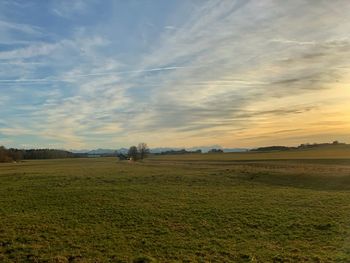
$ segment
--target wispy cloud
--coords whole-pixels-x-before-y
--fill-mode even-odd
[[[286,44],[295,45],[299,45],[303,46],[304,45],[308,46],[310,45],[312,46],[317,44],[313,41],[301,41],[286,39],[272,39],[271,42],[274,43]]]
[[[86,1],[80,0],[70,1],[66,0],[60,1],[56,0],[52,2],[52,6],[51,9],[52,13],[58,16],[65,18],[72,18],[73,16],[81,14],[87,12],[89,9],[89,5],[93,1]]]
[[[122,71],[110,72],[99,72],[87,74],[82,74],[78,75],[74,74],[71,78],[55,78],[49,77],[51,78],[31,79],[0,79],[0,82],[8,83],[9,82],[15,82],[13,83],[22,82],[62,82],[75,80],[86,77],[105,76],[115,76],[134,73],[145,73],[150,72],[167,71],[172,70],[185,69],[189,67],[164,67],[162,68],[143,69],[141,70]],[[244,83],[244,81],[243,81],[239,81],[237,82]],[[35,64],[41,64],[39,63],[32,63]]]
[[[10,30],[30,35],[36,35],[34,36],[42,35],[43,33],[41,28],[36,26],[21,23],[17,23],[1,20],[0,18],[0,33],[4,34],[5,33]]]
[[[0,64],[5,68],[0,74],[0,87],[6,94],[7,98],[0,107],[7,112],[5,131],[9,137],[12,127],[23,128],[24,134],[12,133],[26,142],[27,135],[38,144],[50,143],[68,148],[101,146],[110,147],[111,142],[117,146],[126,146],[138,140],[144,140],[155,146],[170,144],[174,146],[213,144],[224,144],[228,146],[248,146],[272,143],[278,137],[281,142],[292,143],[311,132],[317,139],[331,132],[310,122],[316,118],[329,124],[341,121],[333,112],[343,112],[343,118],[350,115],[346,100],[350,98],[345,88],[350,78],[348,57],[350,53],[348,34],[350,17],[345,7],[334,13],[325,2],[314,3],[299,0],[291,2],[263,1],[240,1],[205,1],[197,5],[187,1],[177,3],[177,8],[170,8],[165,15],[159,9],[166,10],[166,5],[149,9],[146,3],[82,2],[58,1],[48,5],[44,12],[55,16],[66,28],[57,28],[51,25],[32,26],[24,27],[27,34],[47,34],[51,37],[41,39],[33,38],[0,51]],[[9,32],[16,32],[21,22],[8,25],[7,30],[0,40],[9,42],[22,39],[9,37]],[[95,8],[105,9],[106,14],[103,18],[91,12]],[[344,138],[344,132],[337,126],[333,133]],[[348,1],[338,0],[338,4],[350,7]],[[10,126],[11,118],[16,123]],[[11,104],[17,108],[8,109]],[[123,12],[130,14],[124,17]]]

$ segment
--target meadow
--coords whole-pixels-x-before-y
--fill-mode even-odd
[[[97,158],[23,161],[19,163],[0,164],[0,262],[350,262],[350,150],[347,146],[299,151],[263,153],[199,154],[171,156],[153,156],[141,162],[118,161],[114,158]]]

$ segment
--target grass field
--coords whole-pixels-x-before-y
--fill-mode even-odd
[[[45,161],[27,161],[15,164],[0,164],[0,262],[150,262],[154,261],[163,262],[350,262],[350,149],[338,149],[311,150],[300,152],[189,155],[183,156],[157,156],[138,163],[120,162],[113,158],[49,160]]]

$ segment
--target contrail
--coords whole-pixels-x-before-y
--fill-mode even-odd
[[[170,67],[156,68],[140,70],[126,71],[122,71],[111,73],[113,72],[104,73],[106,72],[98,73],[94,73],[81,75],[77,75],[77,77],[95,76],[104,75],[122,74],[137,73],[149,72],[160,71],[164,71],[180,69],[188,68],[190,67],[180,67],[176,66],[174,67]]]
[[[64,81],[64,80],[48,79],[7,79],[9,80],[4,79],[2,80],[0,80],[0,83],[13,83],[30,82],[45,82]]]
[[[172,67],[168,67],[156,68],[139,70],[125,71],[109,72],[105,72],[86,74],[76,75],[72,78],[63,78],[59,79],[49,78],[27,79],[4,79],[0,80],[0,83],[11,83],[32,82],[62,82],[66,81],[75,80],[76,78],[94,76],[115,75],[125,74],[136,73],[151,72],[164,71],[168,71],[180,69],[191,68],[189,67],[185,67],[176,66]]]

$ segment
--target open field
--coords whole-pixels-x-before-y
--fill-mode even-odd
[[[16,164],[0,164],[0,262],[147,262],[152,259],[163,262],[350,262],[350,150],[338,148],[332,153],[330,149],[301,152],[188,155],[152,157],[141,163],[120,162],[112,158],[49,160],[45,161],[27,161]]]
[[[316,148],[310,148],[294,150],[284,151],[258,152],[230,153],[225,153],[224,155],[215,153],[211,154],[198,154],[176,155],[165,155],[161,157],[161,160],[192,161],[233,161],[266,160],[312,160],[319,159],[323,160],[330,159],[350,159],[350,145],[340,145],[336,146],[327,146]],[[157,157],[151,159],[159,160],[159,156],[155,156]]]

